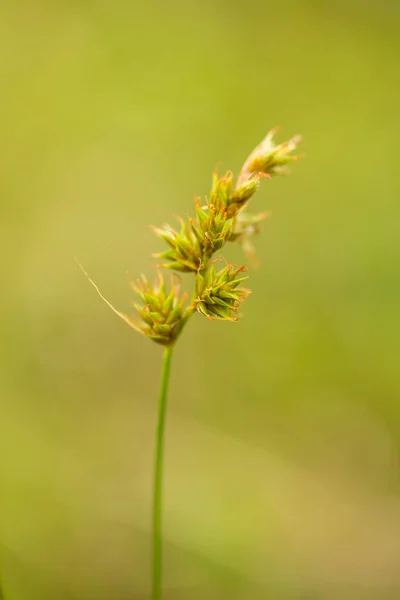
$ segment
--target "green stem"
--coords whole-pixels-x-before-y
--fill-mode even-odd
[[[172,347],[166,347],[164,351],[162,367],[162,371],[159,396],[155,459],[154,472],[153,505],[153,540],[152,573],[152,600],[161,600],[162,568],[162,485],[163,463],[164,438],[166,407],[168,386],[170,374],[172,353]]]

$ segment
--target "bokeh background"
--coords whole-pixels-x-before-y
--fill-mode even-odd
[[[124,600],[149,598],[151,472],[161,349],[133,332],[104,305],[73,261],[77,255],[108,298],[121,310],[129,310],[131,296],[124,273],[152,272],[151,253],[163,247],[147,227],[193,212],[193,197],[209,190],[212,170],[218,162],[237,173],[244,159],[270,128],[280,124],[279,141],[302,132],[306,158],[293,166],[291,177],[264,182],[253,208],[274,211],[257,242],[261,268],[250,273],[252,291],[239,324],[215,323],[196,317],[180,341],[174,359],[168,419],[165,484],[165,600],[269,598],[275,600],[390,600],[400,598],[400,276],[399,194],[400,6],[398,0],[288,0],[279,4],[268,0],[180,0],[141,2],[118,0],[3,0],[0,9],[0,185],[2,270],[0,421],[0,574],[5,600]],[[228,259],[243,262],[240,248],[228,247]]]

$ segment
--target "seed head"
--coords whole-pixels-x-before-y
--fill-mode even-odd
[[[180,299],[180,282],[176,283],[177,276],[171,275],[171,291],[167,292],[163,276],[160,271],[157,280],[153,287],[143,275],[138,281],[136,285],[131,282],[132,287],[144,305],[133,303],[142,321],[138,328],[141,332],[154,341],[165,346],[172,346],[178,337],[187,318],[188,313],[184,308],[184,303],[188,294],[184,294]]]
[[[288,173],[288,164],[298,159],[299,155],[291,155],[302,139],[301,136],[295,136],[288,141],[278,145],[274,145],[273,140],[276,129],[270,131],[261,143],[250,155],[246,161],[239,176],[236,188],[239,189],[247,181],[254,178],[259,179],[260,175],[274,176]]]
[[[200,200],[196,200],[196,219],[189,218],[189,222],[191,226],[192,230],[198,241],[202,252],[201,261],[202,265],[206,264],[213,254],[220,249],[226,242],[232,227],[232,218],[236,211],[229,211],[228,209],[232,187],[233,179],[233,175],[230,171],[221,178],[219,178],[216,170],[213,175],[213,183],[209,198],[206,200],[206,204],[203,206]]]
[[[179,233],[166,224],[163,228],[152,227],[153,231],[170,246],[169,250],[153,255],[157,258],[159,258],[170,261],[159,266],[164,268],[182,272],[197,272],[201,265],[202,249],[200,245],[198,237],[194,234],[193,227],[189,228],[181,218],[177,218],[181,225],[181,229]]]
[[[233,173],[229,171],[221,178],[219,178],[217,170],[215,170],[213,174],[212,186],[210,194],[209,203],[214,206],[218,210],[222,207],[226,208],[230,204],[230,200],[232,192],[233,180]]]
[[[238,312],[241,302],[247,298],[250,293],[246,288],[237,287],[249,277],[241,277],[240,274],[247,270],[246,267],[228,264],[222,269],[217,272],[213,263],[204,274],[198,272],[195,285],[195,306],[197,311],[209,319],[214,319],[236,321],[238,318]]]
[[[249,200],[259,188],[260,184],[261,174],[258,175],[246,181],[236,188],[232,195],[230,199],[230,203],[231,209],[235,207],[236,211],[240,210],[246,205]]]
[[[266,212],[252,215],[247,212],[247,206],[254,193],[259,189],[262,178],[267,178],[288,172],[288,164],[300,157],[292,154],[301,139],[298,135],[278,146],[273,143],[273,129],[247,159],[234,186],[232,171],[221,177],[214,171],[210,196],[203,202],[195,200],[196,215],[186,222],[179,217],[180,230],[176,231],[167,224],[160,228],[153,227],[154,233],[168,244],[166,251],[153,255],[164,262],[157,266],[174,271],[194,273],[195,277],[194,296],[186,310],[184,304],[187,294],[180,295],[180,281],[177,274],[171,275],[171,290],[167,292],[163,276],[159,273],[158,279],[152,287],[144,276],[136,284],[131,284],[143,304],[133,303],[140,317],[139,322],[118,310],[105,298],[80,264],[79,265],[100,296],[113,311],[130,326],[161,345],[173,346],[188,318],[196,311],[209,319],[237,321],[240,303],[247,298],[250,291],[239,286],[248,278],[242,275],[246,267],[228,264],[217,272],[212,258],[228,241],[241,243],[252,264],[257,267],[257,260],[251,238],[259,231],[261,221],[270,215]]]

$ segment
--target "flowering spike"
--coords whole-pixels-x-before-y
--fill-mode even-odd
[[[139,281],[138,295],[144,305],[143,307],[139,305],[134,304],[143,322],[140,328],[141,332],[157,343],[167,346],[173,345],[178,337],[187,319],[184,308],[184,302],[187,297],[186,293],[179,299],[180,282],[175,283],[176,275],[171,274],[171,289],[167,293],[165,282],[160,270],[155,285],[152,287],[142,275],[142,281]],[[149,288],[149,293],[145,288]]]
[[[167,225],[162,228],[152,227],[153,231],[170,246],[169,250],[153,255],[157,258],[161,258],[170,261],[169,263],[161,264],[161,267],[183,272],[197,272],[201,255],[201,250],[199,241],[193,232],[192,228],[188,228],[182,219],[178,219],[182,228],[179,233],[174,230]]]
[[[250,291],[244,288],[238,287],[248,277],[238,277],[238,275],[247,269],[244,267],[236,267],[228,263],[224,268],[217,272],[215,270],[214,264],[212,264],[205,279],[198,275],[196,282],[196,292],[195,305],[198,312],[210,319],[229,320],[236,321],[238,317],[238,310],[242,301],[248,297]]]
[[[158,343],[169,346],[174,344],[188,318],[196,311],[210,319],[237,321],[240,304],[251,293],[240,285],[248,278],[242,275],[246,267],[236,267],[227,263],[224,268],[217,271],[212,257],[228,242],[239,242],[253,265],[257,267],[257,259],[252,242],[253,236],[259,232],[261,221],[270,216],[269,212],[252,215],[247,212],[247,205],[260,186],[261,180],[287,172],[289,164],[299,158],[293,153],[301,139],[298,135],[286,142],[276,145],[273,140],[276,130],[272,130],[249,156],[245,162],[235,185],[232,171],[227,171],[221,178],[216,168],[213,173],[210,193],[204,202],[199,198],[195,198],[195,217],[184,220],[178,216],[179,231],[166,224],[152,229],[157,236],[164,241],[167,247],[161,252],[153,255],[160,260],[158,267],[175,272],[171,277],[171,285],[168,292],[161,269],[155,284],[151,285],[144,275],[135,283],[129,281],[131,287],[143,304],[132,303],[141,320],[138,324],[127,315],[115,309],[102,294],[80,264],[83,271],[98,293],[114,312],[128,324]],[[188,294],[180,295],[181,281],[176,279],[179,272],[193,273],[195,277],[193,298],[188,307],[183,307]]]
[[[276,128],[269,132],[264,139],[249,156],[244,164],[236,185],[236,189],[240,189],[241,186],[250,179],[259,177],[263,175],[267,175],[271,176],[288,173],[287,165],[300,157],[291,154],[302,140],[301,136],[295,136],[288,141],[275,146],[273,142],[273,137],[277,130]]]

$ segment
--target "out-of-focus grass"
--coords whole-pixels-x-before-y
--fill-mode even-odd
[[[271,597],[275,599],[382,600],[398,598],[400,591],[400,512],[398,458],[400,434],[399,311],[400,218],[398,169],[400,12],[397,2],[270,2],[185,2],[153,3],[18,0],[1,6],[0,33],[0,189],[3,298],[2,315],[0,434],[0,560],[6,600],[116,599],[144,598],[148,592],[150,476],[160,351],[119,322],[97,298],[72,260],[77,254],[112,302],[125,310],[131,301],[123,272],[148,272],[159,244],[147,227],[192,210],[192,195],[207,193],[211,172],[218,161],[237,172],[246,155],[273,125],[282,124],[282,139],[298,132],[305,134],[307,158],[294,166],[292,177],[264,183],[256,208],[273,208],[274,216],[257,242],[263,267],[250,275],[253,292],[239,325],[193,320],[176,351],[171,393],[166,470],[166,599]],[[230,248],[231,260],[242,261],[240,249]]]

